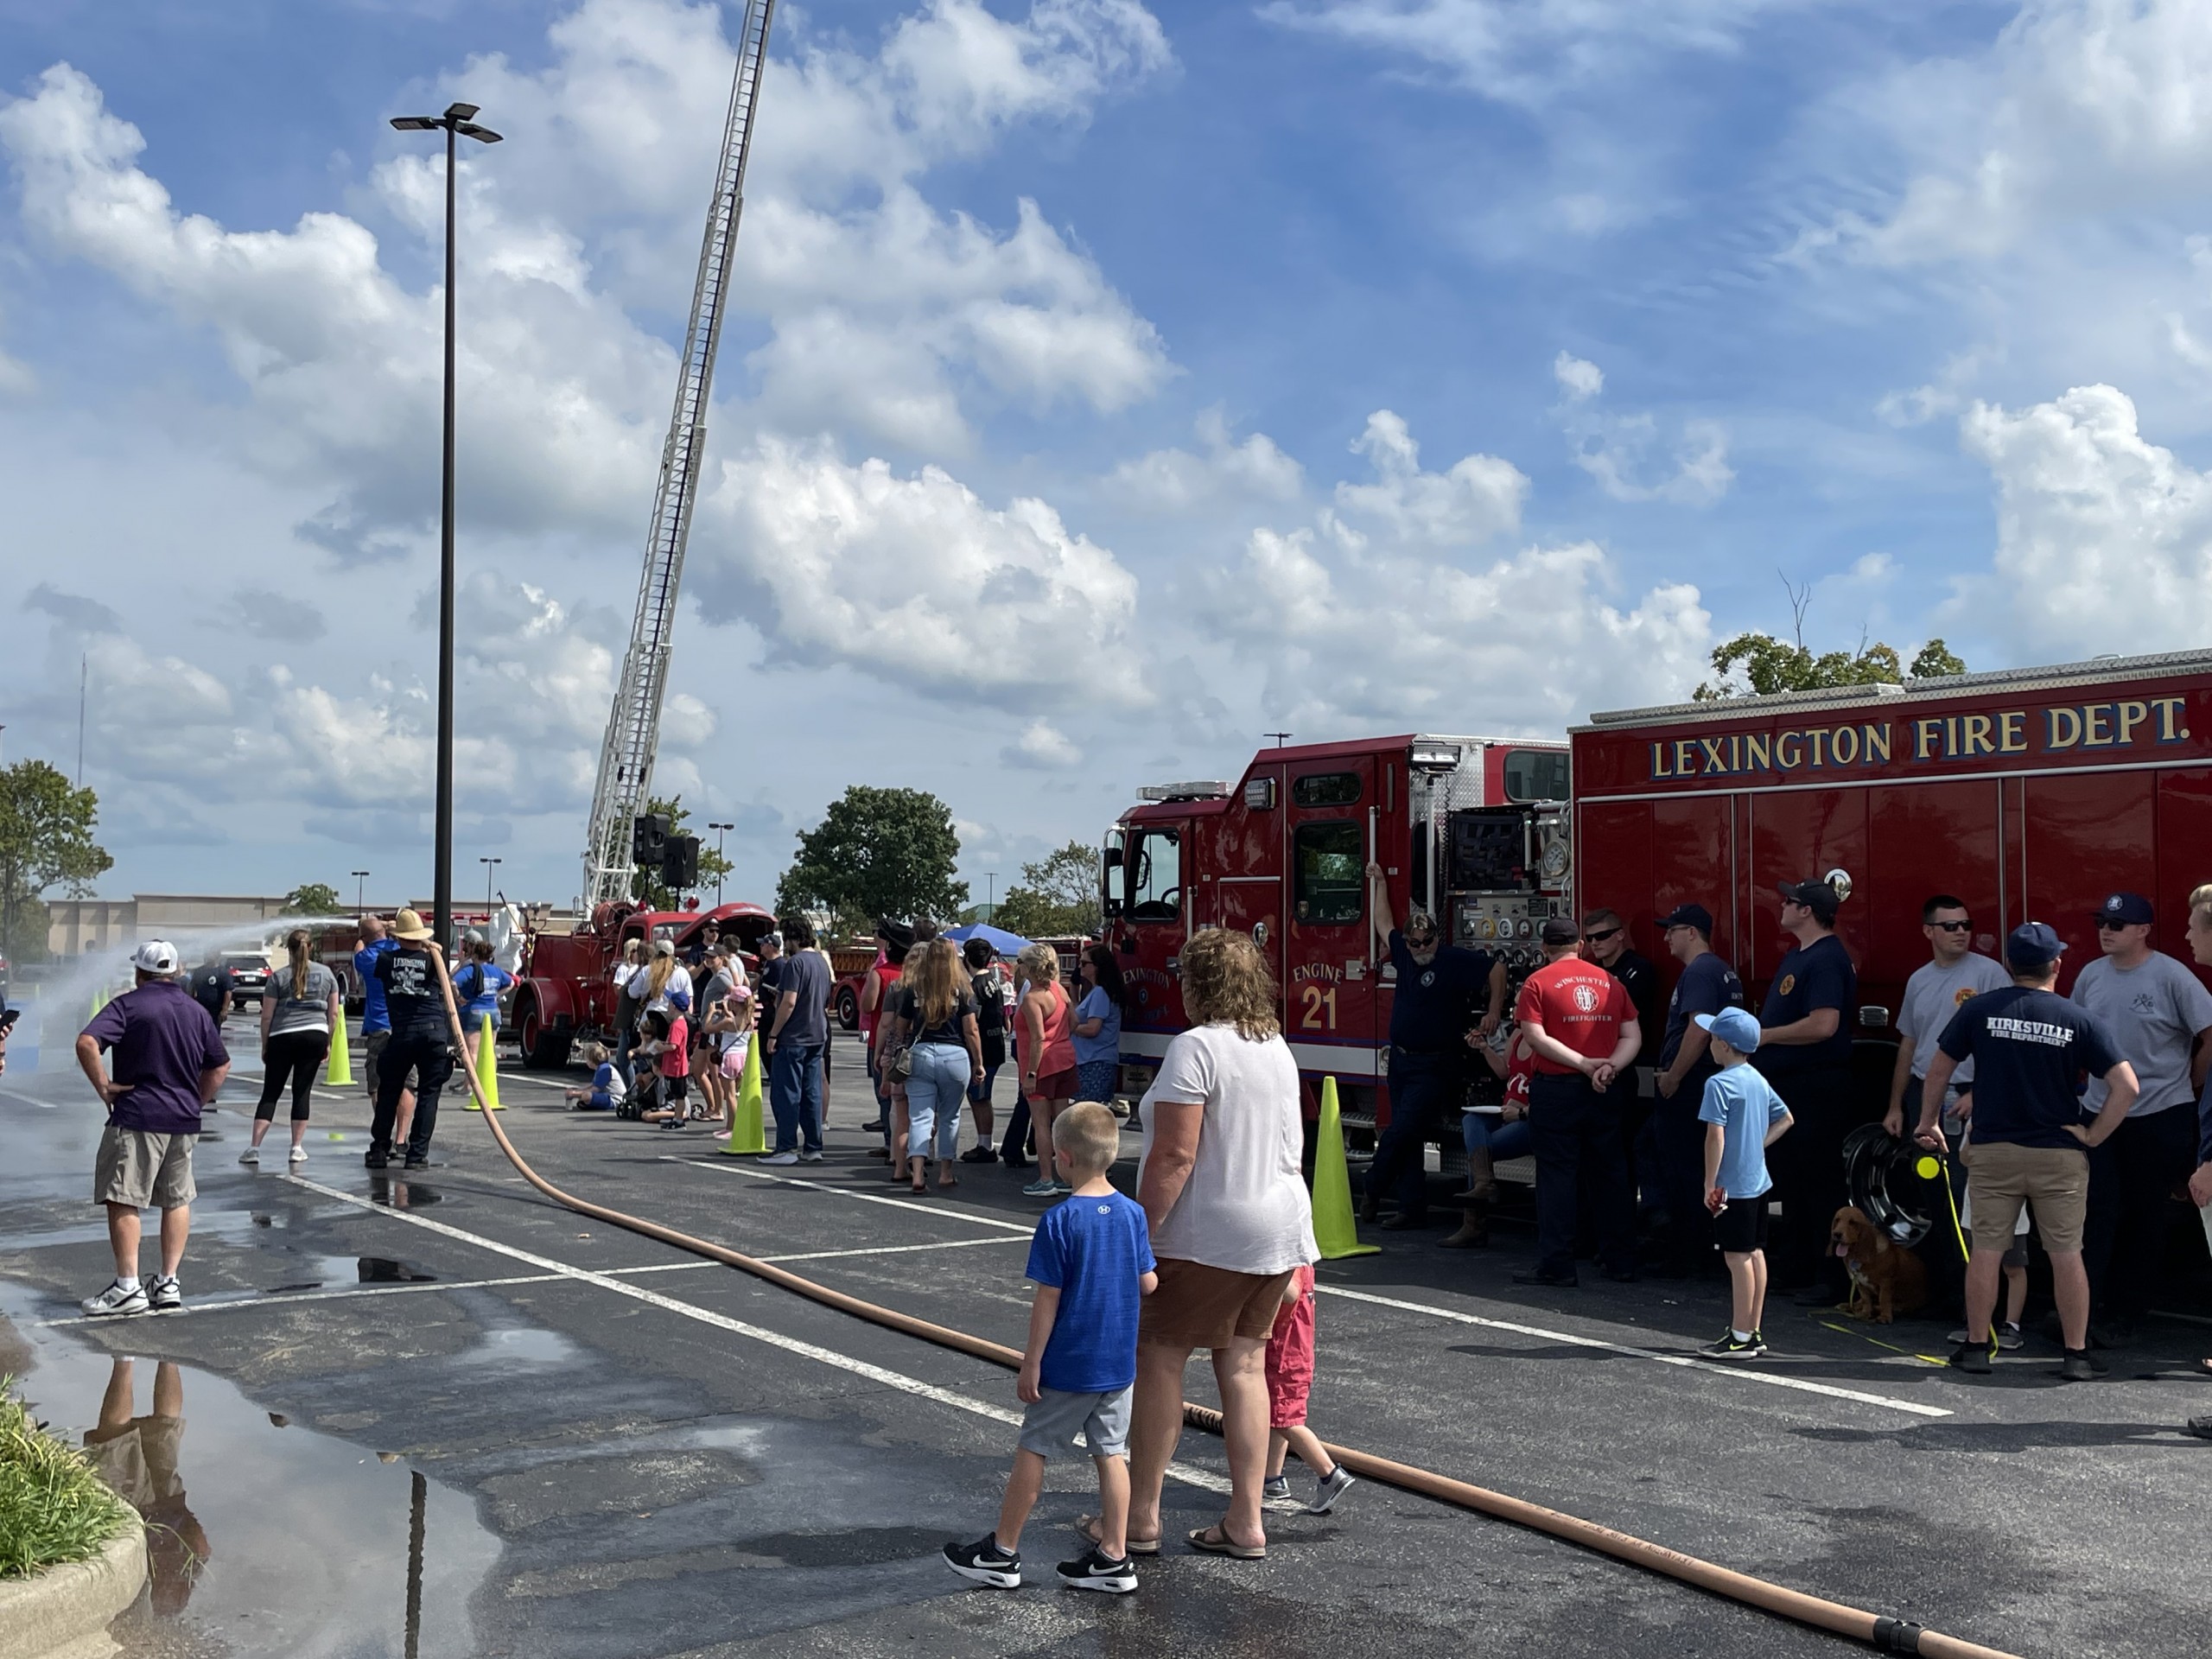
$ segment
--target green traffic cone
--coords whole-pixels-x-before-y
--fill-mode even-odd
[[[1318,1128],[1312,1204],[1314,1235],[1323,1259],[1332,1260],[1379,1252],[1379,1247],[1359,1243],[1357,1232],[1336,1084],[1333,1077],[1324,1078]]]
[[[481,1016],[475,1066],[475,1073],[484,1103],[493,1110],[505,1109],[499,1100],[496,1065],[496,1035],[490,1014]],[[465,1108],[470,1111],[485,1109],[473,1095]]]
[[[351,1087],[356,1083],[351,1069],[347,1032],[342,1012],[334,1029],[324,1082],[328,1085]]]
[[[728,1155],[759,1155],[768,1152],[764,1135],[762,1090],[759,1057],[760,1050],[757,1036],[748,1039],[739,1098],[733,1114],[733,1132],[716,1149]]]

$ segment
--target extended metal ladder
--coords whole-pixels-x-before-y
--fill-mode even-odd
[[[718,173],[709,206],[671,419],[658,477],[632,632],[615,693],[598,770],[585,855],[585,907],[630,897],[632,822],[645,804],[652,780],[682,571],[703,454],[707,411],[731,262],[741,216],[743,183],[774,0],[747,0]]]

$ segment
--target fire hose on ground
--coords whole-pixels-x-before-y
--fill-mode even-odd
[[[1543,1533],[1744,1605],[1869,1645],[1883,1653],[1927,1656],[1929,1659],[2017,1659],[2016,1656],[1930,1630],[1914,1621],[1877,1614],[1780,1586],[1544,1506],[1347,1446],[1324,1443],[1330,1455],[1364,1479]],[[820,1305],[879,1326],[1017,1371],[1023,1356],[1013,1348],[840,1293],[772,1264],[654,1222],[576,1198],[541,1177],[517,1151],[472,1068],[461,1070],[500,1150],[524,1179],[550,1200],[571,1211],[720,1262]],[[457,1049],[462,1048],[462,1025],[442,952],[431,945]],[[1224,1432],[1219,1411],[1185,1402],[1183,1413],[1189,1426],[1214,1434]]]

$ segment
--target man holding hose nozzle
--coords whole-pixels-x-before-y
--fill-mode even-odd
[[[384,992],[392,1033],[379,1059],[380,1077],[365,1166],[372,1170],[385,1169],[392,1149],[393,1133],[410,1071],[416,1075],[416,1106],[404,1151],[404,1167],[411,1171],[429,1166],[429,1151],[436,1121],[440,1096],[454,1067],[451,1027],[432,931],[414,909],[400,910],[391,930],[398,947],[376,958],[372,972]]]

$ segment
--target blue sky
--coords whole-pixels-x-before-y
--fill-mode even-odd
[[[961,821],[973,886],[1102,825],[1159,774],[1233,776],[1265,729],[1555,732],[1591,709],[1681,696],[1720,637],[1787,620],[1783,578],[1815,586],[1811,644],[1946,637],[1978,667],[2195,645],[2212,574],[2212,12],[2166,0],[1919,4],[1778,0],[1311,0],[1149,11],[1136,0],[844,1],[779,10],[661,769],[704,817],[735,818],[739,890],[766,896],[798,830],[852,781],[931,787]],[[0,467],[14,597],[0,609],[0,743],[73,763],[79,666],[92,665],[87,763],[118,867],[103,890],[274,890],[360,867],[424,891],[435,495],[438,171],[385,118],[465,96],[510,137],[464,174],[461,878],[493,852],[518,897],[573,894],[592,762],[626,626],[738,13],[705,3],[0,4]]]

